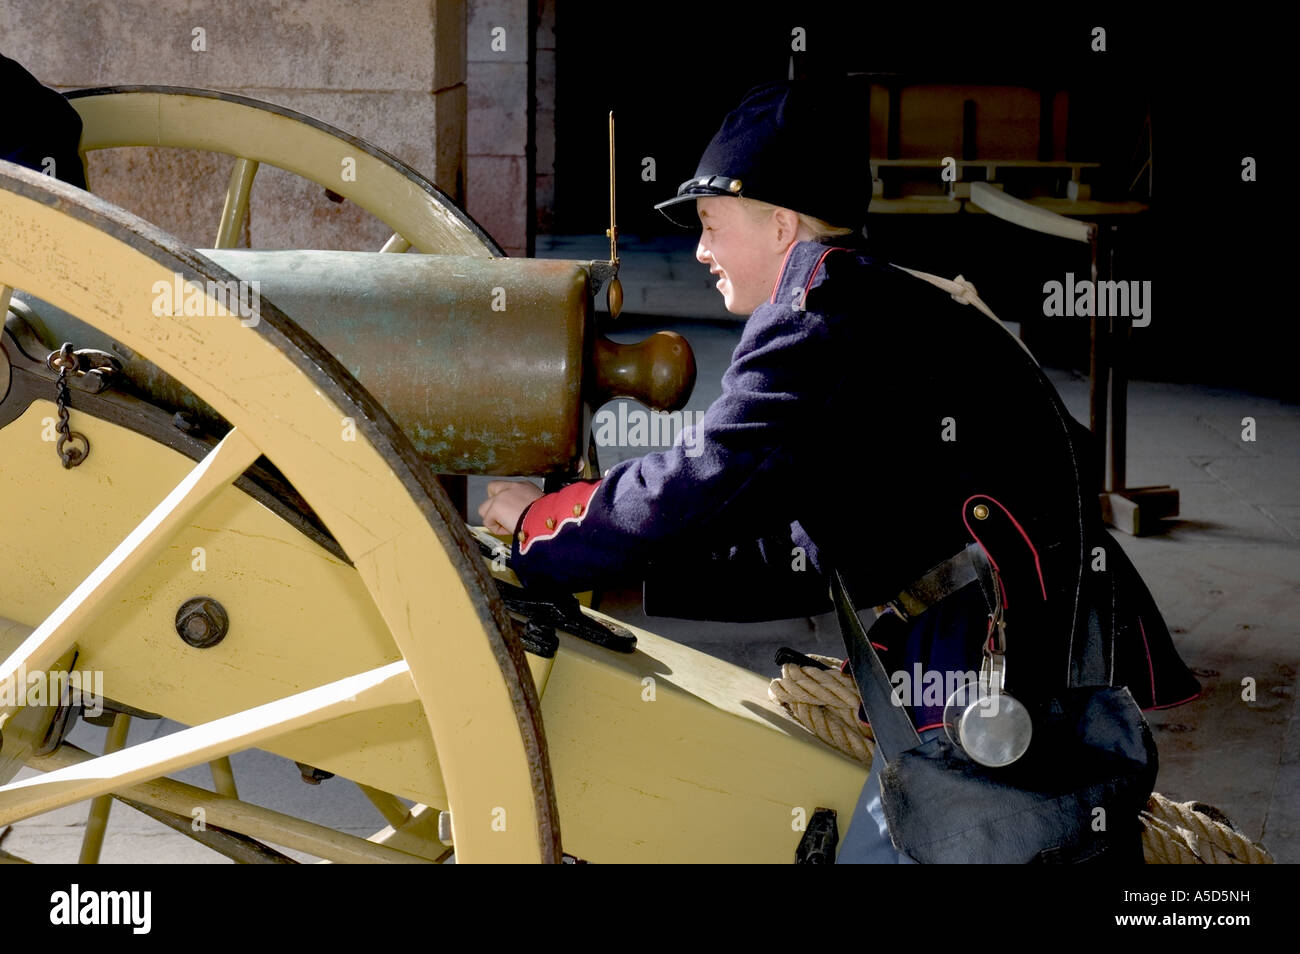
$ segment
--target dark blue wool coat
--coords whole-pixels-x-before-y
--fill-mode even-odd
[[[997,322],[921,280],[860,252],[802,241],[791,248],[770,299],[750,316],[722,382],[723,392],[697,425],[696,448],[679,446],[618,464],[600,481],[582,481],[535,501],[520,519],[511,564],[525,585],[573,591],[617,581],[644,580],[647,613],[696,619],[759,620],[828,612],[826,567],[841,567],[857,606],[879,605],[973,541],[962,520],[962,505],[973,493],[991,495],[1022,524],[1039,558],[1041,579],[1008,581],[1010,604],[1021,598],[1014,625],[1008,612],[1007,689],[1031,699],[1069,685],[1127,684],[1143,707],[1170,705],[1193,697],[1200,688],[1173,648],[1169,633],[1140,577],[1102,525],[1097,487],[1089,484],[1092,436],[1069,415],[1036,364]],[[914,619],[905,645],[885,647],[887,670],[968,671],[979,667],[989,608],[979,586],[969,586]],[[938,722],[942,704],[926,700],[914,714],[920,726]]]

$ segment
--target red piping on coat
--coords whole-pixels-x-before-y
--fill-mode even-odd
[[[1141,617],[1138,617],[1139,627],[1143,642],[1148,664],[1148,668],[1150,676],[1151,694],[1152,705],[1154,706],[1156,699],[1156,694],[1154,670],[1153,663],[1150,655],[1149,646],[1145,633],[1144,626]]]
[[[847,251],[847,249],[840,247],[830,247],[824,251],[818,260],[811,274],[804,287],[803,294],[803,300],[806,301],[806,297],[813,281],[820,270],[825,259],[832,251],[843,250]]]
[[[994,498],[985,494],[975,494],[968,498],[962,505],[962,512],[963,522],[968,532],[984,550],[995,570],[999,569],[992,555],[984,545],[976,533],[972,530],[966,514],[966,509],[970,502],[978,497],[988,499],[997,505],[1006,515],[1020,534],[1033,553],[1036,570],[1040,583],[1043,598],[1046,602],[1047,597],[1039,555],[1027,533],[1006,507]],[[1010,609],[1006,590],[999,571],[999,580],[1002,590],[1003,606]]]
[[[776,299],[777,291],[784,276],[789,257],[797,242],[792,242],[784,256],[781,267],[775,280],[769,302],[769,304],[776,304]]]
[[[1143,708],[1142,711],[1148,711],[1161,710],[1178,706],[1199,698],[1203,693],[1204,689],[1180,701],[1158,705],[1153,705]]]
[[[803,289],[803,296],[805,300],[812,283],[815,278],[828,254],[833,251],[849,251],[843,247],[830,247],[825,250],[819,258]],[[788,249],[784,258],[769,300],[769,304],[775,304],[778,289],[784,276],[789,257],[793,249],[799,242],[793,242]]]

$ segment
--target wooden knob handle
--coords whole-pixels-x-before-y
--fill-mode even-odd
[[[632,344],[620,344],[603,337],[597,337],[594,342],[593,357],[594,373],[592,379],[593,393],[588,395],[592,405],[597,406],[617,397],[632,397],[656,411],[673,411],[681,409],[690,397],[696,377],[696,365],[693,351],[685,338],[673,332],[661,331],[640,342]]]

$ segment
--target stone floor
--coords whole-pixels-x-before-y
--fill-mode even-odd
[[[1156,789],[1177,800],[1197,799],[1218,806],[1251,838],[1260,838],[1280,862],[1300,862],[1300,712],[1296,704],[1300,642],[1300,407],[1238,392],[1138,381],[1130,389],[1130,485],[1171,484],[1181,492],[1181,516],[1150,537],[1119,537],[1157,598],[1185,661],[1195,669],[1206,691],[1192,703],[1148,715],[1160,745],[1161,769]],[[689,408],[702,410],[713,400],[741,327],[721,309],[704,268],[692,261],[693,238],[646,247],[625,246],[623,275],[629,312],[666,316],[650,324],[630,317],[613,337],[633,341],[658,326],[684,333],[698,354],[699,382]],[[764,674],[774,673],[773,654],[782,645],[831,654],[839,652],[839,636],[831,617],[752,624],[708,624],[643,617],[636,593],[610,593],[603,610]],[[384,823],[354,785],[335,779],[314,787],[302,784],[294,764],[261,752],[244,752],[233,758],[243,797],[363,836]],[[105,861],[184,862],[222,859],[121,805],[114,808],[103,856]],[[75,860],[86,813],[84,804],[16,825],[4,849],[46,860]],[[1065,372],[1050,373],[1073,414],[1086,416],[1087,381]],[[605,257],[599,239],[554,240],[538,254],[562,257]],[[81,724],[72,739],[98,752],[104,731]],[[131,742],[174,729],[173,724],[136,722]],[[601,466],[643,451],[605,447]],[[472,511],[484,497],[484,480],[474,479],[469,490]],[[208,785],[205,768],[196,768],[178,776],[195,784]],[[1242,418],[1255,418],[1257,440],[1242,441]],[[1244,680],[1255,680],[1254,701],[1243,701]],[[824,466],[843,466],[831,452]]]

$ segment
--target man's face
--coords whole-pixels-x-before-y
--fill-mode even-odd
[[[780,247],[772,214],[747,210],[738,198],[710,196],[697,199],[697,212],[701,220],[702,232],[696,255],[700,262],[709,265],[711,274],[718,276],[717,287],[729,312],[748,315],[767,299],[778,276],[785,249]]]

